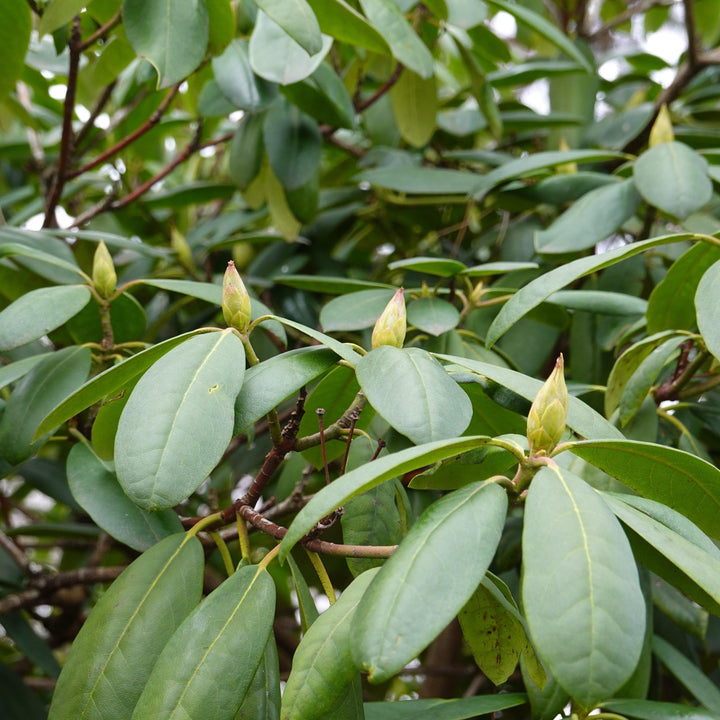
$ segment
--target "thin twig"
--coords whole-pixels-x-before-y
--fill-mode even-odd
[[[122,18],[122,11],[118,9],[118,12],[106,23],[100,27],[84,41],[79,46],[80,51],[83,52],[90,48],[97,40],[101,39],[104,35],[121,22]]]
[[[114,80],[106,86],[94,106],[87,120],[77,133],[75,139],[75,148],[83,141],[89,132],[93,129],[95,121],[111,97],[113,91],[117,84],[117,80]]]
[[[35,577],[36,573],[32,568],[30,562],[21,548],[9,537],[0,529],[0,548],[4,549],[12,558],[27,577]]]
[[[359,103],[355,108],[357,113],[361,113],[372,105],[391,89],[400,77],[404,69],[404,65],[402,63],[398,63],[393,72],[386,82],[382,84],[375,93],[368,99]]]

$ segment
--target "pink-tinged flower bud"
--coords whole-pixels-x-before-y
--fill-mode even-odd
[[[247,331],[251,320],[251,300],[239,274],[236,269],[233,261],[229,261],[224,277],[223,285],[222,308],[224,318],[228,326],[234,328],[244,335]]]
[[[372,334],[372,349],[383,345],[390,345],[395,347],[402,348],[406,333],[406,312],[403,288],[400,288],[390,301],[377,321]]]
[[[564,367],[563,356],[560,355],[551,374],[537,395],[528,414],[527,433],[531,455],[545,455],[552,451],[562,437],[566,427],[568,395],[563,373]]]
[[[93,287],[103,299],[109,299],[115,291],[117,282],[117,277],[112,257],[104,241],[100,241],[95,252],[93,262],[92,277]]]

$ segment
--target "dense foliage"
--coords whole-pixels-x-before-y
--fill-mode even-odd
[[[489,713],[543,720],[563,716],[660,720],[720,717],[720,236],[718,102],[720,2],[537,0],[1,0],[0,5],[0,489],[0,718],[131,720],[470,718]],[[653,35],[685,47],[676,65],[645,49]],[[547,94],[549,113],[531,109]]]

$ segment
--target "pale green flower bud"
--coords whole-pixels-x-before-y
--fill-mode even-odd
[[[246,333],[251,321],[251,300],[233,261],[229,261],[224,277],[223,285],[222,308],[224,318],[228,326],[237,329],[242,335]]]
[[[400,288],[390,301],[377,321],[372,334],[372,349],[383,345],[390,345],[395,347],[402,348],[406,333],[406,312],[403,288]]]
[[[470,294],[469,298],[471,305],[475,306],[479,306],[481,302],[484,291],[484,285],[482,281],[478,281],[478,282],[473,289]]]
[[[553,371],[537,395],[528,414],[527,433],[531,455],[545,455],[552,451],[562,437],[566,426],[568,395],[563,373],[564,366],[562,354],[560,355]]]
[[[109,299],[115,291],[117,282],[117,277],[112,257],[104,241],[100,241],[96,249],[93,260],[92,279],[94,288],[103,299]]]

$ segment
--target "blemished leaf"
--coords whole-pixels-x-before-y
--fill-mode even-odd
[[[54,406],[74,391],[85,381],[90,370],[91,358],[90,348],[80,347],[69,347],[48,354],[17,384],[5,407],[0,423],[0,456],[13,465],[20,463],[33,455],[48,439],[53,427],[46,433],[36,439],[36,433],[42,420]]]
[[[626,440],[591,440],[574,444],[568,449],[574,454],[611,475],[644,497],[663,503],[681,513],[712,537],[720,538],[720,471],[715,466],[692,454],[670,447],[651,443]]]
[[[472,414],[472,405],[467,395],[448,375],[441,365],[427,352],[418,348],[402,349],[390,346],[380,346],[364,356],[357,364],[356,373],[358,381],[370,404],[391,426],[417,443],[429,442],[459,435],[468,427]]]
[[[233,720],[240,707],[263,660],[266,645],[271,633],[275,607],[275,585],[267,571],[258,566],[244,566],[228,578],[188,615],[170,639],[157,660],[141,694],[132,717],[138,720],[151,717],[160,720],[180,717],[202,719]]]
[[[586,707],[612,696],[630,677],[640,657],[645,631],[645,602],[639,584],[637,570],[630,546],[621,527],[601,497],[583,481],[564,469],[547,467],[540,470],[533,479],[527,496],[523,535],[523,570],[522,593],[524,610],[535,647],[553,675],[568,693]],[[559,586],[565,589],[560,595],[555,591]]]
[[[367,20],[350,5],[343,0],[307,0],[314,11],[320,25],[322,32],[339,40],[353,44],[383,55],[390,55],[391,51],[381,34],[377,32]]]
[[[394,294],[394,290],[378,289],[372,289],[348,293],[332,299],[322,308],[320,315],[320,323],[324,331],[329,332],[347,330],[359,330],[373,327]]]
[[[182,80],[196,69],[204,57],[209,37],[209,24],[206,3],[202,0],[123,0],[123,18],[126,35],[136,53],[150,62],[158,73],[158,88],[168,87]]]
[[[634,256],[650,248],[669,243],[684,241],[692,238],[691,234],[683,233],[654,238],[618,248],[599,255],[588,256],[562,265],[546,273],[517,291],[502,308],[491,324],[486,337],[486,343],[490,347],[521,318],[555,292],[584,276],[615,264],[623,260]]]
[[[329,716],[335,706],[341,702],[359,671],[352,659],[351,650],[351,624],[357,608],[377,570],[369,570],[358,577],[345,589],[339,599],[315,621],[304,636],[293,657],[292,669],[283,693],[281,720],[320,720]]]
[[[310,5],[304,0],[253,0],[258,7],[269,17],[274,21],[311,56],[321,51],[323,42],[318,21]]]
[[[425,273],[442,277],[450,277],[465,271],[466,267],[462,262],[455,260],[426,257],[416,257],[405,260],[394,261],[388,265],[389,270],[402,269]]]
[[[152,668],[165,645],[182,621],[200,601],[204,566],[202,546],[196,537],[176,534],[158,543],[132,563],[102,596],[90,614],[77,637],[59,678],[50,709],[49,720],[107,720],[112,717],[130,717]]]
[[[245,352],[241,341],[231,330],[200,335],[187,341],[162,357],[146,372],[135,387],[121,415],[115,442],[115,460],[118,479],[126,494],[140,507],[149,511],[172,507],[186,498],[199,486],[221,458],[231,438],[234,424],[234,403],[242,385],[245,366]]]
[[[718,323],[718,311],[720,295],[720,260],[711,266],[703,275],[699,283],[695,297],[695,307],[697,314],[697,324],[708,349],[716,358],[720,358],[720,323]]]
[[[459,324],[460,314],[456,307],[443,298],[435,297],[414,299],[407,307],[407,321],[416,328],[437,337],[443,333],[453,329]]]
[[[639,192],[647,202],[664,212],[679,218],[685,218],[692,212],[701,208],[710,200],[712,193],[712,183],[708,175],[707,161],[688,146],[680,142],[673,141],[663,143],[646,151],[639,157],[634,166],[634,179]]]
[[[249,54],[250,64],[255,73],[265,80],[283,85],[295,83],[311,75],[322,62],[332,46],[332,37],[323,35],[321,48],[315,53],[311,55],[302,47],[279,25],[262,11],[258,11],[256,23],[249,41]]]
[[[389,46],[394,57],[404,65],[422,78],[430,78],[433,74],[433,60],[432,55],[406,19],[398,6],[391,0],[360,0],[360,5],[365,15],[374,28],[382,36]]]
[[[337,361],[337,355],[330,350],[321,346],[310,346],[280,354],[249,368],[245,375],[242,387],[235,401],[235,434],[247,428],[305,385],[311,382],[331,368]]]
[[[387,480],[423,466],[481,446],[487,443],[490,438],[486,436],[470,436],[444,440],[417,446],[381,457],[372,462],[348,472],[320,491],[313,498],[296,516],[281,543],[279,556],[282,560],[297,542],[321,519],[348,500],[374,487]]]
[[[140,509],[125,495],[115,476],[112,464],[103,462],[87,444],[77,444],[70,451],[67,462],[67,473],[69,486],[74,498],[99,526],[114,538],[134,549],[142,552],[163,538],[174,533],[182,532],[182,526],[175,512],[168,510],[150,513]]]
[[[451,699],[424,699],[390,703],[384,702],[372,702],[364,704],[366,720],[465,720],[519,706],[527,703],[527,695],[520,693],[506,693],[508,694],[484,695],[467,698]]]
[[[279,717],[281,701],[278,652],[274,636],[270,633],[263,656],[243,702],[234,719],[235,720],[275,720]]]
[[[587,193],[559,217],[546,230],[537,232],[535,238],[535,247],[538,252],[547,254],[577,252],[593,247],[616,231],[621,225],[633,216],[640,202],[640,197],[631,178],[600,187]]]
[[[91,297],[90,290],[82,285],[72,285],[41,288],[25,293],[0,313],[0,351],[9,350],[24,345],[45,335],[63,324],[85,307]]]
[[[717,720],[720,716],[706,710],[682,704],[649,700],[629,699],[612,699],[602,704],[602,708],[639,720]]]
[[[0,77],[0,102],[11,92],[22,72],[25,56],[31,36],[32,26],[32,18],[30,8],[27,3],[22,0],[5,0],[0,7],[0,64],[3,68],[2,77]]]
[[[436,81],[434,77],[424,78],[408,70],[402,73],[390,92],[393,112],[398,128],[404,140],[413,147],[422,148],[429,142],[436,128],[436,116],[438,108]]]
[[[438,635],[467,602],[485,573],[493,557],[503,529],[508,504],[507,493],[497,484],[480,482],[455,491],[436,502],[418,519],[396,551],[380,569],[367,591],[352,621],[354,660],[368,673],[371,682],[382,682],[398,672]],[[471,556],[473,563],[466,563]]]
[[[273,84],[255,75],[251,66],[247,41],[234,39],[219,57],[213,58],[212,65],[216,81],[224,96],[238,108],[250,112],[254,112],[264,109],[277,95],[277,89]]]

